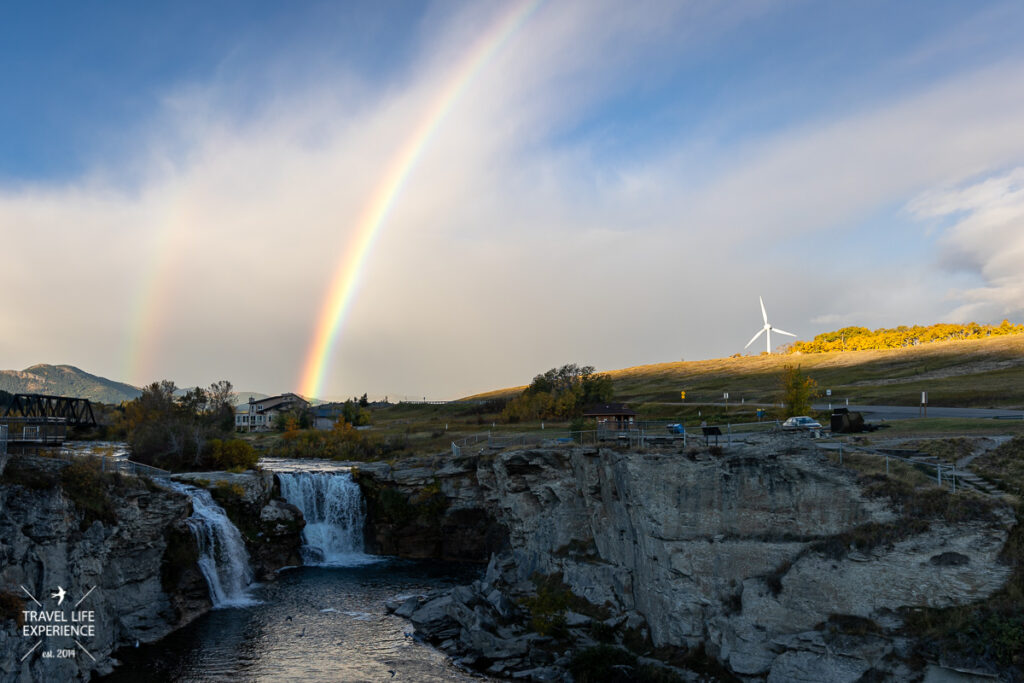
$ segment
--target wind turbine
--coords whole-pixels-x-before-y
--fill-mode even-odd
[[[774,327],[769,323],[763,301],[763,297],[759,296],[764,324],[763,328],[752,338],[744,348],[747,348],[762,334],[766,333],[766,347],[767,353],[771,354],[771,334],[773,330],[777,333],[793,337],[797,335]]]

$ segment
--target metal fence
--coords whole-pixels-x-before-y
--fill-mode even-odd
[[[458,457],[462,455],[465,448],[477,446],[481,449],[503,449],[533,445],[552,445],[567,444],[590,445],[618,445],[639,448],[658,445],[680,445],[684,448],[695,440],[700,443],[710,444],[712,439],[719,445],[732,445],[733,436],[778,430],[780,425],[777,420],[759,422],[711,425],[722,431],[719,437],[706,437],[701,426],[686,426],[677,421],[646,421],[635,423],[628,428],[622,429],[607,427],[591,430],[547,430],[528,432],[488,432],[473,435],[451,442],[451,455]],[[669,429],[670,425],[682,427],[681,432],[677,429]]]
[[[101,460],[100,468],[102,472],[120,473],[133,476],[166,477],[173,474],[166,470],[136,462],[123,457],[116,457],[101,453],[77,452],[58,452],[52,455],[44,456],[70,463],[76,459],[86,457]]]
[[[66,438],[68,425],[66,418],[12,417],[6,416],[2,418],[9,444],[25,444],[58,445],[64,442]]]
[[[915,467],[934,468],[936,481],[939,486],[949,486],[953,493],[958,492],[958,481],[971,473],[955,469],[955,464],[946,463],[930,457],[918,456],[903,456],[889,452],[860,446],[853,446],[839,442],[818,443],[819,449],[838,453],[839,465],[843,465],[844,452],[881,457],[885,459],[886,474],[890,474],[890,459],[901,461]],[[976,488],[975,488],[978,492],[987,493]],[[963,490],[962,484],[959,490]]]

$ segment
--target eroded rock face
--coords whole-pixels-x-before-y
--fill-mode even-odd
[[[383,463],[354,463],[353,476],[360,486],[367,504],[366,545],[369,552],[409,558],[431,558],[485,563],[492,553],[506,546],[505,527],[496,521],[494,509],[485,498],[486,491],[479,484],[476,457],[451,458],[428,457],[407,459],[393,466]]]
[[[116,523],[94,521],[83,528],[83,513],[57,485],[33,487],[7,482],[0,483],[0,591],[19,596],[32,606],[20,587],[25,586],[50,610],[57,603],[49,597],[59,586],[67,590],[67,600],[77,601],[94,585],[95,589],[80,606],[96,611],[96,635],[85,643],[96,661],[84,655],[63,659],[21,658],[35,640],[21,637],[14,620],[0,621],[0,680],[73,680],[112,669],[111,653],[120,646],[157,640],[210,607],[207,585],[194,565],[195,545],[184,521],[191,513],[190,499],[174,492],[146,486],[136,478],[126,477],[123,490],[111,497]],[[28,457],[43,476],[59,473],[59,463]],[[193,558],[190,566],[175,566],[182,558]],[[54,647],[66,647],[67,639],[53,640]]]
[[[107,492],[112,508],[104,520],[92,521],[63,489],[59,479],[65,463],[49,459],[17,457],[0,482],[0,592],[27,602],[20,586],[25,586],[42,601],[61,585],[76,602],[92,585],[96,587],[81,607],[96,610],[96,636],[85,643],[96,662],[86,656],[45,659],[34,656],[18,661],[35,641],[20,636],[15,619],[0,618],[0,681],[86,679],[93,673],[108,673],[116,663],[112,655],[120,647],[155,641],[211,608],[208,586],[197,565],[198,551],[192,531],[185,520],[193,513],[188,496],[133,477],[124,477],[118,487]],[[207,472],[175,476],[185,482],[208,487],[243,533],[257,578],[270,580],[281,566],[301,564],[301,533],[304,523],[300,510],[275,495],[273,475],[265,473],[238,474]],[[61,638],[53,647],[65,647],[69,642]],[[43,603],[50,610],[52,600]]]
[[[481,630],[504,640],[527,637],[521,606],[537,594],[536,577],[558,577],[575,599],[583,598],[596,612],[564,619],[569,639],[551,645],[553,653],[567,641],[579,649],[612,632],[620,643],[626,633],[641,649],[673,648],[704,651],[736,675],[759,680],[856,680],[870,670],[905,677],[915,675],[900,662],[909,651],[907,643],[892,635],[901,608],[963,604],[987,597],[1005,584],[1011,569],[996,561],[1014,518],[1004,510],[988,520],[949,524],[937,519],[859,552],[835,544],[855,530],[899,527],[899,516],[886,499],[866,497],[852,472],[836,467],[796,439],[735,446],[720,458],[706,452],[641,454],[591,448],[547,448],[500,453],[457,468],[454,481],[421,470],[416,478],[452,492],[450,506],[470,505],[491,511],[508,533],[508,547],[494,558],[484,581],[464,600],[453,591],[450,602],[417,605],[412,614],[428,637],[456,656],[496,672],[554,665],[557,657],[502,656],[507,644],[485,648]],[[494,617],[494,605],[502,600],[519,615]],[[852,634],[838,615],[861,620]],[[398,465],[387,474],[389,482],[403,480]],[[601,630],[592,623],[608,615]],[[483,608],[491,621],[476,613]]]
[[[302,530],[306,524],[300,509],[281,498],[273,473],[268,471],[258,472],[249,471],[244,473],[212,472],[181,473],[173,476],[174,480],[206,488],[242,534],[256,578],[261,581],[276,579],[277,570],[283,567],[301,565]]]

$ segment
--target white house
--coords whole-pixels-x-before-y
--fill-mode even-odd
[[[293,393],[286,393],[281,395],[260,399],[250,398],[248,404],[236,406],[235,411],[235,426],[237,431],[268,431],[273,428],[274,422],[278,415],[297,409],[302,410],[308,409],[310,404],[299,396]]]

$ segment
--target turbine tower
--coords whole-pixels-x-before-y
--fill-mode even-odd
[[[773,330],[777,333],[793,337],[797,335],[774,327],[769,323],[762,297],[759,297],[764,324],[762,328],[747,344],[744,349],[748,348],[761,334],[766,334],[766,347],[767,353],[771,354],[771,334]]]

